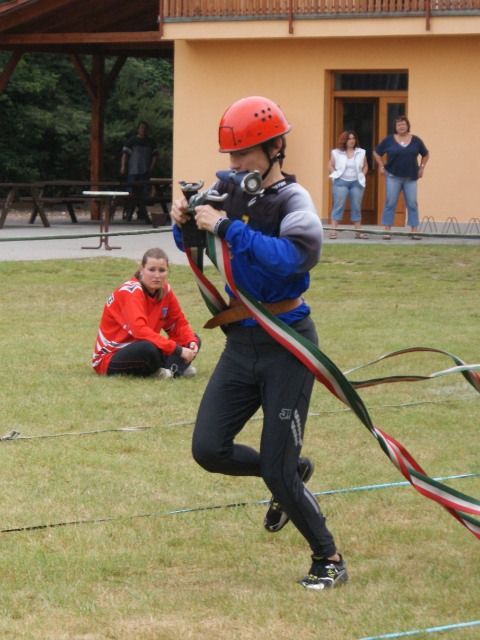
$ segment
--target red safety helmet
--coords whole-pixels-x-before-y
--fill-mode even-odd
[[[289,132],[292,128],[280,108],[273,102],[265,97],[257,96],[252,96],[239,100],[231,105],[224,114],[219,125],[219,152],[228,153],[250,148]]]

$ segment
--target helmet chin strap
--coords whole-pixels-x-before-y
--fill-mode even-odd
[[[262,174],[262,182],[266,179],[275,163],[278,162],[284,157],[282,152],[281,151],[276,154],[273,158],[270,157],[266,151],[265,150],[265,154],[266,154],[269,161],[269,166],[267,170]]]

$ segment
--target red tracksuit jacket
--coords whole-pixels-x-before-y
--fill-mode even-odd
[[[147,294],[136,277],[132,277],[110,295],[104,308],[92,358],[92,365],[97,373],[101,375],[106,373],[110,359],[115,352],[134,341],[146,340],[152,342],[166,355],[171,355],[178,345],[187,346],[192,340],[198,344],[198,340],[188,323],[178,301],[169,284],[164,282],[164,298],[158,299]],[[166,332],[167,338],[159,334],[162,329]]]

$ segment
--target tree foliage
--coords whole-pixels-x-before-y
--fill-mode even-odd
[[[173,88],[173,67],[168,61],[153,59],[129,59],[122,70],[107,103],[105,119],[105,147],[116,152],[105,157],[107,173],[117,176],[120,164],[120,151],[127,137],[136,132],[138,121],[143,120],[149,123],[149,134],[158,143],[159,157],[155,171],[160,176],[171,176],[172,164]]]
[[[22,57],[4,90],[0,94],[0,180],[5,181],[26,181],[67,179],[90,180],[90,136],[92,108],[90,98],[72,62],[69,57],[41,54],[30,54]],[[116,180],[119,174],[121,148],[126,140],[136,129],[139,119],[150,123],[150,134],[157,142],[160,154],[156,170],[158,176],[171,176],[173,101],[173,68],[166,60],[129,58],[126,62],[105,104],[104,163],[106,180]],[[10,54],[0,53],[0,73],[8,62]],[[115,59],[106,59],[106,73],[114,65]],[[86,56],[83,60],[86,70],[90,71],[90,60]]]

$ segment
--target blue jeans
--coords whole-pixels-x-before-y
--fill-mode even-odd
[[[386,200],[382,217],[382,224],[386,226],[392,226],[394,222],[395,211],[401,191],[403,191],[408,214],[407,225],[411,227],[418,227],[419,221],[419,216],[417,200],[417,180],[395,176],[387,172],[386,179]]]
[[[348,197],[350,199],[351,217],[351,222],[357,222],[361,221],[361,207],[364,191],[364,189],[357,180],[351,181],[346,181],[340,178],[334,180],[332,188],[333,194],[333,206],[331,214],[331,219],[337,221],[342,220],[345,206]]]
[[[133,208],[130,206],[128,213],[131,217],[133,214],[137,205],[138,209],[138,215],[146,217],[147,211],[146,206],[141,200],[148,195],[148,186],[144,185],[139,187],[128,187],[128,191],[136,196],[139,200],[137,204],[134,204]],[[149,173],[145,173],[143,174],[128,174],[127,177],[128,181],[131,182],[147,181],[151,178]]]
[[[150,178],[150,174],[148,171],[147,173],[141,174],[128,174],[126,179],[130,182],[144,181],[148,181]],[[148,189],[147,185],[140,187],[140,192],[145,195],[147,195],[148,191]],[[132,192],[132,188],[129,188],[129,191]]]

